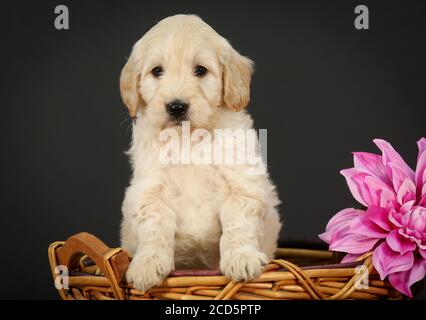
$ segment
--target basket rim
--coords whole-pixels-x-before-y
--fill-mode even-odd
[[[341,255],[337,252],[321,249],[277,248],[277,255],[296,259],[309,257],[308,261],[318,261],[318,264],[300,266],[287,260],[281,259],[272,260],[264,269],[259,277],[248,282],[237,282],[230,279],[217,270],[204,270],[180,269],[173,272],[158,286],[150,289],[146,292],[138,291],[125,281],[125,273],[131,260],[126,251],[121,248],[110,248],[106,246],[97,238],[89,234],[78,234],[65,241],[57,241],[49,246],[49,259],[53,275],[55,279],[54,269],[59,262],[68,260],[63,260],[64,255],[70,259],[75,256],[75,252],[80,252],[78,263],[74,260],[72,265],[74,269],[69,272],[69,283],[72,289],[67,291],[58,289],[60,294],[63,299],[144,299],[204,299],[227,300],[232,298],[241,299],[251,299],[250,294],[260,295],[261,299],[311,299],[315,300],[332,299],[373,299],[387,296],[392,299],[402,298],[390,287],[388,282],[380,280],[373,266],[371,252],[360,257],[356,261],[347,263],[328,263],[332,261],[340,261]],[[363,269],[375,284],[371,290],[358,290],[357,283],[360,276],[357,268],[364,265]],[[104,252],[94,252],[93,248],[102,244]],[[100,274],[91,273],[95,268],[108,271]],[[92,245],[83,243],[82,239],[89,239],[95,241]],[[85,252],[91,252],[96,255],[94,260]],[[101,267],[93,262],[103,263]],[[81,247],[76,246],[77,242]]]

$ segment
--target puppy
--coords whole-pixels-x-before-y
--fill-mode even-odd
[[[192,131],[198,128],[211,132],[216,129],[251,129],[253,121],[244,109],[248,105],[253,62],[241,55],[222,37],[198,17],[193,15],[175,15],[161,21],[151,29],[135,44],[128,60],[121,73],[120,84],[122,98],[134,120],[132,144],[128,153],[132,164],[133,174],[122,207],[121,244],[133,257],[127,273],[127,281],[141,291],[160,284],[173,269],[220,269],[224,275],[238,281],[253,279],[261,273],[262,267],[273,258],[281,225],[276,207],[279,202],[275,189],[266,172],[254,175],[249,173],[250,164],[164,164],[159,159],[164,142],[158,139],[164,129],[175,128],[180,136],[182,121],[189,121]]]

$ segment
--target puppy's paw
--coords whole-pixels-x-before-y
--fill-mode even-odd
[[[253,279],[259,276],[262,271],[262,267],[268,263],[269,261],[268,257],[263,253],[256,250],[256,249],[248,247],[244,247],[233,250],[228,250],[222,254],[221,259],[220,266],[221,270],[224,275],[237,281],[245,281]]]
[[[138,290],[145,291],[152,287],[159,285],[167,276],[174,268],[173,259],[163,256],[162,257],[158,255],[153,256],[139,255],[135,255],[130,264],[128,270],[126,274],[126,278],[128,283],[132,283],[133,287]]]

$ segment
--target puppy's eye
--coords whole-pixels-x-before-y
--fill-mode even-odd
[[[155,77],[160,77],[163,73],[163,68],[161,66],[158,66],[154,67],[151,71],[152,75]]]
[[[200,77],[204,76],[207,72],[207,68],[203,67],[205,66],[198,65],[196,67],[195,66],[194,75]]]

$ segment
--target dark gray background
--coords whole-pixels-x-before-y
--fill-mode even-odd
[[[339,170],[352,165],[351,151],[376,151],[371,140],[376,137],[388,138],[413,167],[417,155],[416,140],[425,135],[426,7],[423,1],[378,2],[354,1],[259,1],[255,4],[250,1],[175,1],[167,3],[163,1],[21,1],[2,3],[0,20],[1,50],[1,87],[0,145],[2,149],[0,172],[0,199],[1,271],[0,298],[57,298],[47,263],[47,247],[50,242],[63,239],[79,231],[89,231],[113,246],[119,245],[120,206],[130,173],[125,151],[128,146],[131,130],[119,95],[118,77],[133,44],[159,19],[177,13],[197,13],[210,24],[242,53],[251,57],[256,63],[250,108],[257,128],[268,128],[268,162],[272,177],[279,189],[283,203],[281,209],[285,222],[281,240],[314,240],[324,229],[329,218],[340,209],[356,205]],[[353,25],[356,4],[367,4],[370,9],[370,31],[356,31]],[[66,3],[70,10],[70,31],[59,31],[54,28],[54,6]]]

